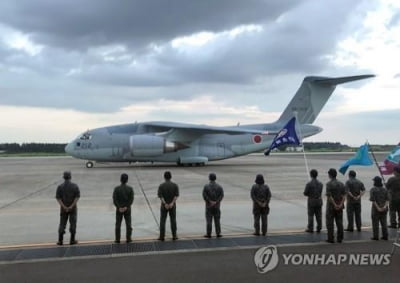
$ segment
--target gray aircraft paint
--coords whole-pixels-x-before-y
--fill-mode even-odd
[[[297,117],[296,132],[301,139],[314,135],[322,131],[320,127],[312,125],[338,84],[369,78],[374,75],[355,76],[335,78],[321,77],[306,77],[298,90],[278,120],[273,123],[242,125],[223,127],[159,121],[118,125],[94,129],[80,135],[66,146],[65,151],[73,157],[88,160],[87,167],[93,167],[93,161],[102,162],[175,162],[179,164],[192,164],[203,165],[209,161],[225,159],[260,151],[269,147],[275,135],[293,116]]]

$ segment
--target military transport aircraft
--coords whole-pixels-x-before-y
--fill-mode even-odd
[[[357,76],[341,77],[336,78],[312,76],[305,77],[299,89],[277,121],[272,123],[241,125],[223,127],[159,121],[155,122],[144,122],[110,126],[86,131],[66,146],[65,151],[72,156],[81,159],[87,160],[86,167],[93,168],[93,162],[175,162],[179,165],[203,165],[210,161],[225,159],[260,151],[269,147],[274,137],[293,116],[297,117],[296,131],[300,139],[314,135],[322,131],[320,127],[311,125],[315,120],[337,85],[348,82],[372,77],[375,75],[361,75]]]

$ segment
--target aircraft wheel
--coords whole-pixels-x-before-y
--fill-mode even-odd
[[[86,167],[89,168],[93,168],[93,162],[89,161],[86,163]]]

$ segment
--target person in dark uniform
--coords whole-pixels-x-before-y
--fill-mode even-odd
[[[79,188],[76,184],[71,182],[71,171],[66,171],[63,173],[64,183],[58,186],[56,193],[56,198],[60,206],[60,220],[58,232],[59,235],[57,245],[63,245],[63,237],[65,233],[65,228],[69,219],[70,227],[70,244],[72,245],[77,244],[77,240],[75,238],[76,233],[77,217],[77,203],[80,197],[80,192]]]
[[[336,179],[337,173],[336,169],[330,168],[328,174],[330,181],[326,185],[327,206],[326,209],[326,224],[328,232],[328,237],[327,242],[334,243],[334,221],[336,222],[337,230],[337,242],[340,243],[343,241],[343,212],[345,197],[346,193],[344,184]]]
[[[203,237],[209,238],[211,237],[212,227],[212,220],[214,219],[215,228],[216,236],[218,237],[222,237],[221,232],[220,221],[221,213],[220,208],[220,204],[224,196],[224,192],[222,187],[216,182],[216,173],[209,173],[209,183],[204,186],[203,193],[203,198],[205,202],[206,208],[206,223],[207,221],[206,229],[206,233]]]
[[[311,180],[305,185],[304,195],[308,197],[307,205],[308,217],[308,224],[306,232],[313,233],[314,229],[314,216],[315,216],[317,224],[316,230],[319,234],[322,228],[322,205],[323,203],[321,195],[322,195],[323,185],[317,178],[318,174],[318,170],[312,169],[310,173]]]
[[[254,224],[255,232],[252,234],[258,236],[260,235],[260,217],[261,219],[261,231],[263,236],[265,236],[267,232],[267,223],[268,225],[267,216],[269,213],[269,204],[271,196],[270,188],[265,184],[263,175],[259,173],[256,177],[255,182],[251,189],[251,198],[253,202],[253,206]]]
[[[392,228],[397,229],[396,212],[391,204],[391,197],[390,193],[388,193],[389,195],[389,224],[388,228]]]
[[[388,210],[389,203],[388,192],[383,186],[381,177],[377,176],[373,178],[373,182],[374,187],[370,191],[370,201],[372,202],[371,213],[372,222],[373,234],[372,240],[379,240],[379,223],[381,224],[382,232],[382,240],[388,240],[387,214]]]
[[[396,228],[400,227],[400,166],[396,166],[393,171],[394,176],[390,177],[386,184],[386,186],[388,190],[390,202],[390,209],[392,210],[390,220],[391,222],[389,227],[392,228]],[[397,215],[397,219],[396,221],[396,217]]]
[[[350,170],[348,175],[349,179],[346,181],[345,186],[347,197],[347,203],[346,210],[347,214],[348,224],[346,231],[353,232],[354,228],[354,217],[356,222],[357,231],[361,231],[362,222],[361,221],[361,198],[365,192],[365,188],[362,182],[356,178],[356,171]]]
[[[170,171],[165,171],[164,176],[165,182],[159,185],[158,192],[158,196],[161,200],[160,217],[160,236],[157,240],[164,241],[165,233],[165,225],[167,216],[169,213],[171,229],[173,240],[178,240],[177,234],[176,211],[176,201],[179,196],[179,190],[178,185],[171,181],[172,177]]]
[[[114,188],[113,195],[113,202],[116,208],[116,213],[115,236],[115,243],[120,243],[121,233],[121,227],[122,219],[125,218],[126,230],[126,243],[132,242],[132,228],[131,207],[134,200],[134,192],[131,186],[127,185],[128,179],[128,174],[122,173],[120,179],[121,184]]]

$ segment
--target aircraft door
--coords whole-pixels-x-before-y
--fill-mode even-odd
[[[123,153],[123,148],[121,147],[113,147],[112,150],[112,157],[122,157]]]

